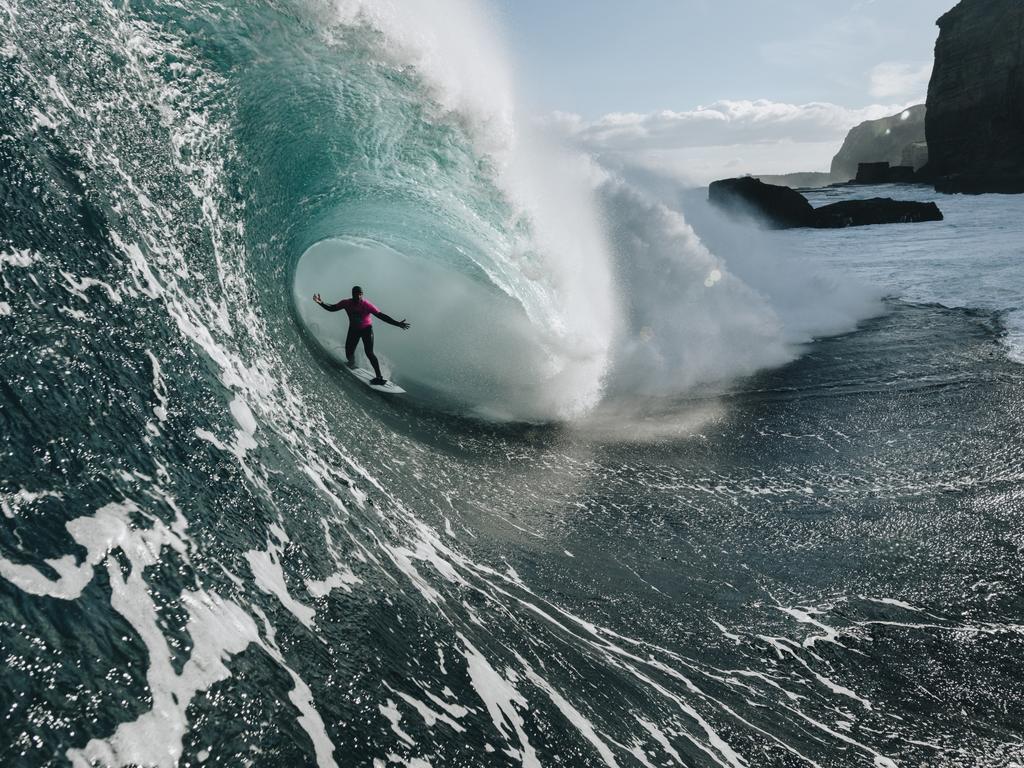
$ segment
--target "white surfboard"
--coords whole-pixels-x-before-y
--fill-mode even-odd
[[[389,380],[383,385],[370,384],[375,377],[374,372],[361,368],[348,368],[348,366],[342,365],[346,370],[355,377],[370,388],[379,392],[390,394],[403,394],[407,391]]]

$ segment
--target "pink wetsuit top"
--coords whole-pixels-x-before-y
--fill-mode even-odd
[[[351,326],[360,329],[371,327],[372,323],[372,315],[379,313],[379,309],[375,305],[364,299],[345,299],[340,302],[340,306],[345,310],[348,315]]]

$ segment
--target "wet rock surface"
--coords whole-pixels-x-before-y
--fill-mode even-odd
[[[787,187],[768,185],[750,176],[713,182],[709,188],[709,202],[730,213],[753,216],[770,229],[783,229],[804,227],[817,228],[840,228],[878,224],[909,223],[940,221],[944,218],[935,202],[900,201],[888,198],[845,201],[823,206],[815,209],[802,194]]]
[[[803,195],[788,187],[766,184],[752,176],[713,181],[709,187],[709,201],[729,212],[752,215],[761,219],[765,226],[778,229],[813,226],[814,209]]]
[[[943,215],[937,205],[933,202],[898,201],[890,198],[874,198],[865,200],[844,201],[820,207],[815,210],[815,228],[840,228],[878,224],[901,223],[913,223],[943,220]]]

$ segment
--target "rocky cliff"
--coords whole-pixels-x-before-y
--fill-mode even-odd
[[[913,165],[915,170],[925,164],[927,157],[927,147],[925,143],[925,119],[926,109],[924,105],[917,105],[895,115],[862,123],[850,131],[838,153],[832,161],[831,172],[833,181],[840,182],[852,179],[856,176],[860,163],[888,162],[891,166]]]
[[[935,64],[928,92],[926,126],[929,160],[926,171],[943,191],[1024,191],[1024,2],[1020,0],[964,0],[937,21],[940,31],[935,50]]]

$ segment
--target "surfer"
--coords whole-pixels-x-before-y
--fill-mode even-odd
[[[332,312],[344,309],[349,316],[349,327],[346,339],[345,348],[347,363],[350,368],[356,368],[356,363],[354,358],[356,347],[361,339],[364,351],[374,370],[376,377],[369,383],[377,386],[386,384],[387,380],[382,375],[378,360],[374,353],[374,337],[372,323],[372,316],[376,316],[387,323],[407,330],[411,326],[405,319],[397,321],[381,311],[374,305],[363,298],[363,289],[355,285],[352,289],[352,298],[342,300],[334,304],[324,304],[319,293],[313,295],[313,301],[326,310]]]

